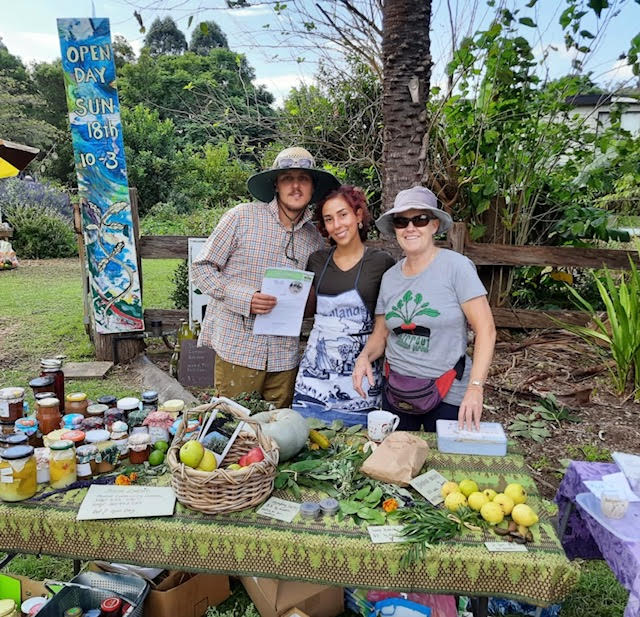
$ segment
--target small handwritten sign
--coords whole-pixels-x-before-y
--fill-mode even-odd
[[[524,544],[512,543],[504,541],[496,541],[494,542],[485,542],[486,548],[491,552],[527,552],[527,548]]]
[[[257,511],[258,515],[290,523],[298,513],[300,508],[300,504],[295,502],[288,501],[273,497],[272,497],[263,504]]]
[[[196,340],[185,339],[181,343],[178,371],[178,379],[181,384],[185,386],[208,387],[213,385],[214,381],[214,365],[215,353],[212,348],[204,347],[198,347]]]
[[[368,531],[372,542],[377,544],[380,543],[397,543],[404,542],[404,537],[400,534],[404,527],[400,525],[385,525],[381,526],[368,526]]]
[[[409,484],[419,493],[423,496],[433,505],[437,505],[443,502],[443,499],[441,495],[441,488],[447,479],[435,470],[432,469],[425,473],[412,479]]]
[[[99,485],[91,485],[81,505],[77,515],[77,520],[90,520],[169,516],[173,514],[176,498],[173,490],[169,487],[129,486]]]

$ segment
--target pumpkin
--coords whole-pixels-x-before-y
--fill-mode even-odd
[[[259,413],[251,416],[251,419],[259,423],[264,434],[268,435],[274,439],[279,447],[280,455],[280,461],[285,461],[293,457],[303,448],[307,441],[309,433],[309,428],[304,417],[297,412],[291,409],[285,408]]]

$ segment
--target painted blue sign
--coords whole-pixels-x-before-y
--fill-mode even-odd
[[[140,280],[138,271],[120,116],[120,111],[109,22],[108,18],[64,18],[57,21],[78,184],[82,207],[83,229],[90,282],[91,303],[97,333],[107,333],[144,330]]]

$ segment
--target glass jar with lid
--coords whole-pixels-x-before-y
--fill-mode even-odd
[[[63,358],[58,357],[56,358],[41,359],[40,364],[42,377],[47,377],[52,376],[54,379],[54,390],[56,397],[60,402],[60,411],[64,411],[65,394],[64,389],[64,373],[62,369]]]
[[[104,395],[97,398],[96,403],[98,404],[105,405],[109,408],[113,408],[117,407],[117,397],[113,395]]]
[[[147,411],[156,411],[158,404],[158,393],[153,390],[143,391],[141,395],[142,408]]]
[[[54,392],[54,386],[55,378],[51,375],[50,375],[33,378],[29,383],[30,388],[31,387],[34,396],[34,398],[36,394],[50,392]]]
[[[131,464],[141,464],[148,460],[151,448],[151,438],[149,434],[141,433],[131,434],[128,441],[129,453],[129,460]]]
[[[98,452],[96,456],[97,468],[98,473],[108,473],[114,470],[119,458],[119,452],[117,444],[111,441],[104,441],[97,444]]]
[[[28,436],[22,432],[16,432],[4,435],[0,435],[0,458],[5,450],[14,446],[21,445],[31,445],[28,443],[29,439]]]
[[[106,411],[104,416],[105,428],[110,431],[113,430],[112,426],[114,422],[122,421],[126,420],[125,412],[118,408],[111,408]]]
[[[0,389],[0,422],[7,423],[13,423],[24,415],[24,388],[16,387],[8,387]]]
[[[45,435],[61,427],[61,416],[60,409],[61,401],[57,398],[45,398],[37,401],[36,406],[36,413],[41,433]]]
[[[4,450],[0,464],[0,497],[3,501],[14,502],[21,501],[33,497],[37,490],[36,463],[34,455],[34,448],[27,445],[18,445]]]
[[[97,403],[87,406],[86,418],[100,418],[104,419],[105,412],[109,409],[108,405]]]
[[[91,479],[97,472],[97,465],[96,458],[98,451],[96,444],[85,444],[80,446],[76,450],[77,472],[78,479]]]
[[[85,416],[79,413],[66,413],[62,418],[62,422],[61,427],[70,430],[76,430],[80,429]]]
[[[67,432],[67,429],[57,429],[49,433],[43,437],[43,444],[45,447],[50,448],[52,444],[56,441],[60,440],[63,434]]]
[[[127,419],[130,412],[140,409],[140,400],[135,397],[125,397],[117,400],[117,408],[122,411],[124,416],[124,420]]]
[[[65,404],[65,411],[68,413],[74,413],[81,414],[83,417],[86,416],[86,411],[89,404],[86,393],[80,392],[74,392],[66,395]]]
[[[77,480],[77,474],[76,455],[74,446],[72,441],[67,440],[59,440],[51,444],[50,449],[50,459],[49,463],[50,479],[50,484],[52,488],[57,489],[63,488],[71,484]]]
[[[85,439],[85,432],[78,430],[70,430],[63,433],[60,437],[61,440],[68,440],[72,442],[76,448],[84,443]]]
[[[27,435],[29,440],[29,444],[35,448],[42,446],[42,436],[39,430],[38,422],[36,418],[31,416],[27,416],[16,421],[15,426],[15,432],[21,432]]]

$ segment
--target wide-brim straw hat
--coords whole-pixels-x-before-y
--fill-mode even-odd
[[[306,149],[299,147],[292,147],[281,151],[277,156],[271,168],[255,174],[249,178],[247,184],[249,192],[259,201],[267,203],[273,200],[275,196],[275,184],[278,174],[291,169],[298,169],[309,173],[313,177],[314,189],[310,203],[316,203],[323,198],[331,191],[339,187],[340,183],[334,175],[324,170],[317,168],[314,157]]]
[[[424,187],[417,186],[412,188],[403,190],[398,193],[395,199],[393,208],[381,215],[376,221],[377,228],[384,234],[394,236],[395,232],[392,220],[394,216],[412,209],[418,209],[431,212],[439,221],[439,226],[436,233],[442,233],[447,231],[451,226],[453,221],[450,215],[439,207],[437,199],[433,192]]]

